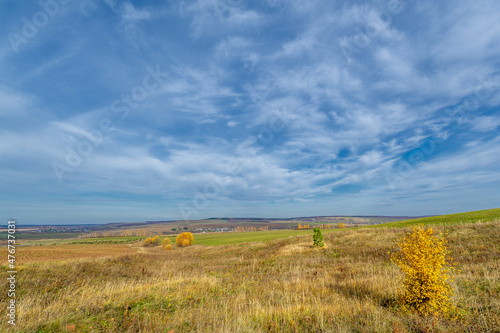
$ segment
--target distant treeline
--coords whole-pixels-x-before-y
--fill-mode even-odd
[[[149,237],[157,235],[159,233],[151,230],[143,229],[135,230],[113,231],[93,232],[78,236],[78,239],[96,238],[115,237]]]

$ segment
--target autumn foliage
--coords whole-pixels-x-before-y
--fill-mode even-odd
[[[251,226],[249,227],[241,226],[237,226],[232,230],[235,232],[242,232],[259,231],[266,231],[270,228],[267,226],[256,228]]]
[[[176,239],[176,245],[180,247],[183,247],[188,246],[193,244],[194,239],[193,235],[189,232],[184,232],[180,234],[179,234]]]
[[[168,250],[172,249],[172,247],[171,242],[169,238],[165,238],[162,243],[161,246],[163,249]]]
[[[405,275],[404,286],[405,290],[399,301],[401,305],[406,312],[414,311],[421,315],[442,314],[448,315],[453,307],[450,300],[453,293],[449,283],[453,278],[452,272],[453,268],[449,265],[447,257],[449,253],[446,241],[442,236],[438,237],[434,236],[432,228],[425,229],[421,226],[417,226],[399,240],[396,246],[397,250],[392,256],[392,261],[396,263],[401,269]]]
[[[154,236],[156,237],[148,238],[143,242],[143,246],[156,246],[160,244],[160,237],[158,236]]]

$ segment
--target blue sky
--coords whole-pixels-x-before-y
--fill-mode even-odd
[[[500,166],[500,5],[499,1],[406,1],[198,0],[176,1],[60,0],[22,1],[0,0],[0,184],[1,219],[15,218],[25,224],[61,224],[156,220],[224,216],[281,217],[323,215],[421,215],[447,213],[499,207]]]

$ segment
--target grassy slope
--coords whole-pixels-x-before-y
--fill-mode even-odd
[[[468,223],[474,223],[479,221],[486,222],[491,221],[500,220],[500,208],[484,210],[453,214],[436,216],[407,220],[403,220],[403,221],[386,223],[377,225],[372,227],[378,228],[379,227],[407,227],[420,224],[429,225],[447,224]]]

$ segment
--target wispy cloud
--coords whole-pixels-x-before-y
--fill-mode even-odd
[[[500,38],[498,22],[500,6],[492,0],[460,2],[402,1],[399,9],[386,2],[275,1],[209,0],[170,2],[103,0],[83,4],[70,2],[18,54],[8,45],[0,45],[0,178],[2,186],[13,190],[0,196],[6,214],[34,223],[98,221],[182,218],[180,207],[192,207],[192,217],[251,215],[272,216],[348,214],[431,214],[492,207],[500,179],[497,169],[500,93],[499,72]],[[21,1],[12,6],[13,16],[0,24],[1,34],[22,30],[22,18],[43,9]],[[162,74],[161,86],[141,96],[147,66],[158,68]],[[64,166],[68,159],[81,157],[66,173],[61,184],[52,167],[54,161]],[[434,149],[415,162],[411,159],[431,137]],[[127,117],[120,117],[115,101],[122,107],[134,103]],[[357,48],[346,58],[345,45]],[[106,133],[95,132],[105,125],[112,124]],[[141,103],[130,100],[133,90]]]

